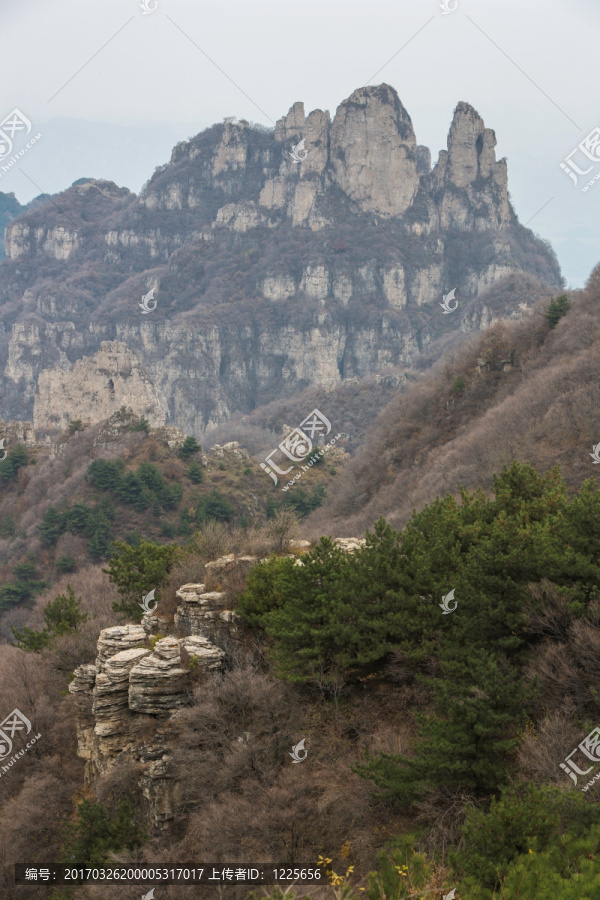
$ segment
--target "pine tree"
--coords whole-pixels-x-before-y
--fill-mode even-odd
[[[410,799],[432,786],[455,790],[473,791],[480,794],[491,793],[504,783],[513,767],[512,753],[516,747],[518,732],[524,721],[527,701],[532,694],[515,668],[482,652],[472,652],[459,663],[443,663],[441,667],[442,677],[428,682],[435,690],[436,716],[419,715],[420,741],[413,758],[389,754],[367,758],[367,762],[357,767],[358,773],[373,780],[384,796]]]
[[[554,328],[558,322],[568,311],[571,305],[566,294],[562,294],[557,297],[553,298],[542,314],[547,320],[552,328]]]

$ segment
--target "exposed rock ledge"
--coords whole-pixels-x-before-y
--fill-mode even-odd
[[[167,620],[151,613],[144,615],[142,623],[114,626],[99,632],[96,663],[77,666],[69,690],[78,706],[78,755],[86,760],[85,780],[89,785],[119,762],[132,762],[140,771],[138,783],[147,802],[149,822],[157,827],[164,827],[174,818],[179,802],[180,790],[172,769],[170,746],[174,733],[165,726],[173,712],[190,703],[192,675],[222,668],[226,653],[218,643],[236,636],[238,625],[232,599],[252,566],[259,561],[256,557],[230,554],[206,564],[204,583],[182,585],[175,594],[180,601],[175,615],[173,636],[157,637],[171,628]],[[364,545],[364,540],[345,538],[335,542],[349,553]],[[311,545],[305,541],[297,541],[296,552],[306,552]]]

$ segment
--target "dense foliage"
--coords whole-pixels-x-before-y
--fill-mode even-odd
[[[47,586],[46,582],[35,577],[35,563],[29,560],[12,567],[12,573],[16,580],[4,584],[0,589],[0,610],[7,609],[20,603],[28,601]]]
[[[42,630],[37,630],[26,627],[20,628],[12,626],[12,631],[15,638],[15,645],[25,650],[33,651],[38,650],[49,644],[52,638],[76,631],[80,623],[86,621],[88,614],[81,612],[82,597],[76,597],[71,585],[67,585],[67,594],[60,594],[44,607],[43,614],[46,625]]]
[[[513,463],[494,478],[494,496],[488,499],[482,491],[439,499],[415,515],[400,533],[381,520],[367,537],[365,547],[348,556],[326,538],[297,565],[293,559],[279,559],[253,568],[240,602],[240,612],[250,625],[264,629],[271,642],[271,654],[280,675],[292,681],[310,681],[318,673],[340,671],[346,679],[359,678],[386,662],[392,649],[402,658],[410,673],[430,691],[437,714],[421,717],[419,745],[415,756],[381,754],[358,767],[359,773],[373,779],[384,796],[408,799],[434,786],[489,794],[507,781],[513,766],[513,753],[533,695],[522,674],[522,665],[533,638],[525,630],[525,606],[528,584],[547,578],[568,595],[568,610],[572,616],[584,618],[600,587],[600,491],[590,478],[571,499],[557,468],[541,476],[528,465]],[[453,589],[457,608],[451,615],[442,615],[439,601]],[[425,676],[423,667],[434,660],[436,675]]]
[[[90,464],[86,477],[89,483],[102,490],[112,491],[121,502],[132,505],[141,512],[152,506],[154,514],[158,515],[164,510],[174,509],[182,498],[183,490],[180,484],[168,485],[157,466],[150,462],[141,463],[134,472],[125,472],[123,459],[112,461],[98,458]]]
[[[109,575],[109,580],[117,585],[118,591],[123,598],[121,602],[113,604],[113,610],[137,621],[141,620],[142,612],[140,602],[145,594],[154,589],[158,589],[165,579],[179,552],[178,545],[161,546],[142,540],[136,547],[124,542],[115,542],[107,568],[103,570]],[[159,599],[158,593],[155,599]]]

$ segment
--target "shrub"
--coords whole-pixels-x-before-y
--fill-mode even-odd
[[[76,567],[76,561],[74,557],[68,554],[55,559],[55,567],[60,574],[68,573],[74,571]]]
[[[321,506],[325,497],[325,487],[323,483],[318,483],[311,492],[300,485],[296,485],[284,498],[283,505],[293,510],[300,518],[304,518],[311,512]]]
[[[86,479],[93,485],[101,490],[117,490],[120,484],[122,475],[124,470],[124,462],[121,458],[114,461],[102,459],[97,459],[92,462],[88,468],[86,475]]]
[[[114,816],[110,816],[100,802],[91,801],[86,798],[78,805],[76,819],[63,823],[64,837],[62,862],[68,865],[102,866],[108,862],[112,854],[125,849],[132,850],[141,844],[145,836],[143,830],[135,823],[132,805],[129,800],[121,800]]]
[[[0,610],[28,601],[47,586],[47,582],[35,579],[35,563],[28,561],[29,562],[19,564],[13,567],[12,574],[16,577],[16,581],[7,583],[0,588]]]
[[[27,451],[24,445],[18,443],[13,449],[9,450],[6,458],[0,464],[0,484],[6,484],[15,479],[20,468],[27,465],[28,461]]]
[[[56,507],[51,506],[42,517],[42,521],[38,527],[42,541],[45,546],[53,546],[66,529],[66,516],[64,511],[60,511]]]
[[[192,483],[197,484],[202,483],[204,476],[203,467],[198,463],[194,461],[190,463],[188,470],[188,476],[192,482]]]
[[[269,519],[265,527],[266,532],[273,541],[275,545],[275,549],[280,552],[287,548],[290,541],[298,531],[298,525],[296,517],[290,510],[279,510],[273,517]]]
[[[224,495],[215,489],[213,489],[210,495],[202,497],[198,502],[196,509],[196,525],[199,527],[204,524],[207,520],[212,519],[224,522],[229,521],[233,518],[234,510],[232,506],[226,499]]]
[[[124,542],[116,542],[107,568],[102,570],[109,575],[109,580],[117,585],[118,591],[123,599],[120,603],[113,603],[113,610],[140,621],[143,612],[139,604],[144,595],[153,589],[157,589],[165,579],[178,554],[179,548],[175,545],[161,546],[142,540],[138,547],[132,547]]]
[[[493,798],[488,811],[472,807],[468,808],[459,849],[451,853],[452,864],[464,887],[472,889],[480,898],[491,898],[493,891],[501,888],[505,878],[519,858],[552,851],[551,869],[558,869],[562,876],[569,874],[568,850],[580,850],[574,855],[586,857],[586,848],[581,845],[580,840],[595,832],[593,844],[597,849],[600,830],[600,811],[597,804],[590,804],[577,792],[565,792],[550,786],[530,786],[505,791],[499,798]],[[519,895],[533,898],[542,894],[522,894],[519,890]]]
[[[190,456],[202,451],[202,447],[193,436],[187,436],[179,451],[179,455],[185,460],[189,459]]]
[[[82,601],[81,597],[76,598],[71,585],[67,585],[67,595],[59,595],[44,607],[43,615],[47,626],[41,631],[32,630],[28,627],[20,628],[11,627],[16,640],[14,644],[24,650],[35,651],[47,645],[53,637],[63,635],[77,630],[80,623],[87,621],[87,614],[80,611]]]
[[[571,305],[566,294],[560,294],[557,298],[553,298],[542,314],[546,318],[549,323],[551,328],[554,328],[558,322],[568,311]]]

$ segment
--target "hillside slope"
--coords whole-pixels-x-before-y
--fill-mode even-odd
[[[410,386],[387,405],[354,459],[336,483],[326,508],[315,513],[309,524],[315,533],[356,534],[383,515],[397,526],[406,522],[413,509],[432,501],[437,494],[457,493],[460,487],[490,489],[493,474],[513,460],[528,461],[541,472],[558,463],[570,490],[576,490],[585,479],[597,474],[590,453],[599,440],[600,378],[600,266],[594,270],[585,289],[571,296],[572,307],[553,329],[542,314],[546,304],[540,303],[533,314],[518,322],[499,322],[479,336],[470,338],[457,352],[448,354],[419,384]]]

